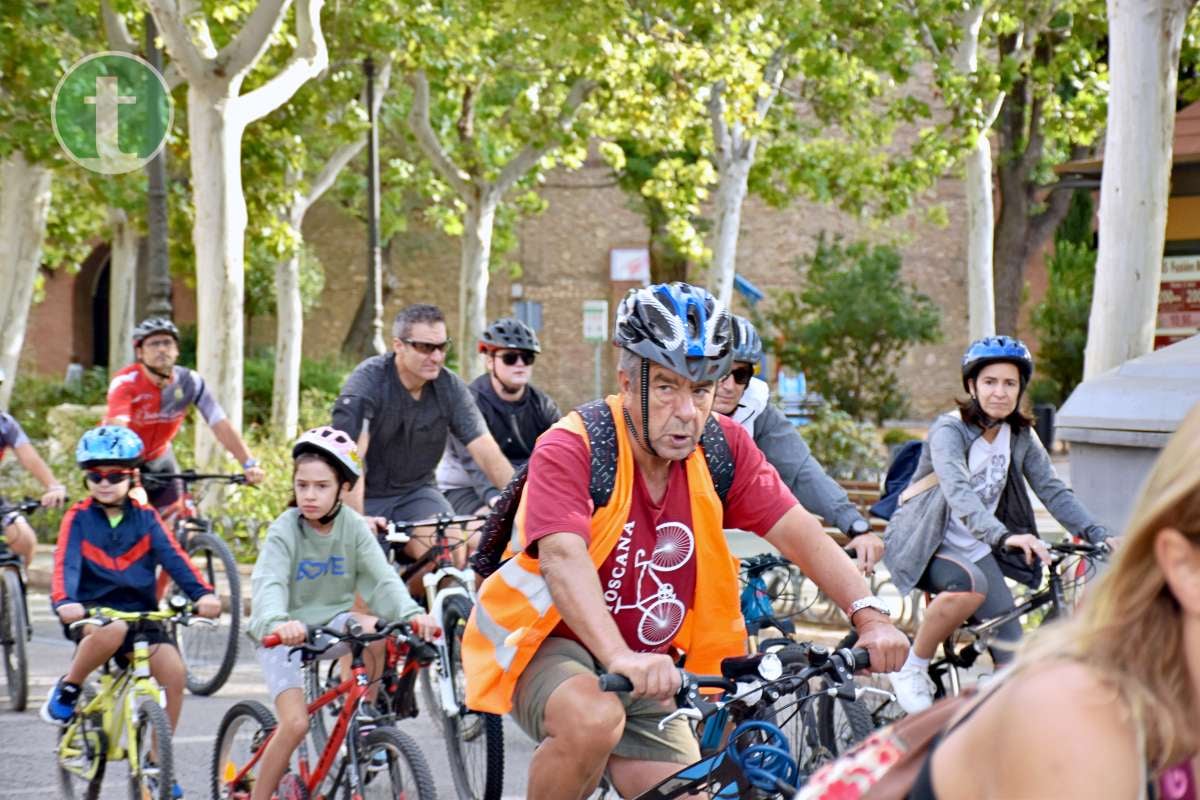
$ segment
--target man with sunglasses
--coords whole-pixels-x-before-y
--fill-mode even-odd
[[[179,331],[170,319],[151,316],[137,325],[132,336],[136,362],[116,372],[109,386],[104,424],[125,426],[133,430],[145,444],[144,461],[140,469],[142,475],[179,473],[180,469],[172,449],[172,440],[179,430],[191,406],[195,405],[217,439],[243,469],[248,483],[255,485],[265,480],[265,474],[199,374],[176,363],[179,357]],[[173,482],[165,485],[148,486],[145,493],[150,504],[161,512],[176,502],[182,489]]]
[[[526,463],[530,457],[535,440],[562,416],[554,400],[530,384],[534,362],[541,349],[536,333],[526,323],[511,317],[495,320],[484,332],[478,344],[478,351],[483,354],[486,371],[468,386],[491,434],[515,470]],[[494,505],[501,493],[480,470],[461,442],[451,435],[437,473],[438,486],[458,514],[482,513]]]
[[[745,428],[797,500],[804,508],[833,524],[850,538],[859,568],[865,575],[873,574],[875,564],[882,558],[884,547],[882,539],[870,531],[870,525],[860,514],[843,488],[825,473],[792,423],[770,401],[770,389],[764,380],[754,377],[763,354],[762,342],[752,323],[743,317],[733,316],[733,370],[718,383],[713,411],[731,417]]]
[[[466,450],[493,486],[504,487],[514,471],[490,433],[464,381],[443,366],[449,344],[444,314],[434,305],[414,304],[398,312],[393,325],[393,353],[370,357],[359,364],[348,378],[332,411],[332,426],[354,437],[364,463],[363,478],[344,499],[352,508],[373,518],[378,528],[387,522],[424,519],[441,514],[453,514],[453,508],[436,486],[435,470],[451,434],[465,444]],[[429,530],[417,529],[404,551],[409,557],[418,558],[429,549]]]

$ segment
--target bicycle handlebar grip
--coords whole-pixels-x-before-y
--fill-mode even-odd
[[[281,644],[281,637],[277,634],[272,633],[265,636],[261,641],[261,645],[265,648],[270,648],[275,647]]]
[[[630,679],[623,675],[612,673],[606,673],[599,676],[599,686],[601,691],[610,692],[632,692],[634,687]]]
[[[856,671],[866,669],[870,666],[871,659],[869,651],[863,648],[854,648],[850,651],[853,658],[853,670]]]

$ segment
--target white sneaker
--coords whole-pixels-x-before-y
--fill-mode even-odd
[[[923,669],[906,666],[897,672],[889,673],[888,676],[898,703],[907,714],[914,714],[929,707],[933,704],[934,684],[927,672]]]

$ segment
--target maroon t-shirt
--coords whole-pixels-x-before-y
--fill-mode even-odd
[[[630,649],[640,652],[667,652],[692,602],[696,587],[695,534],[692,527],[690,499],[685,463],[672,462],[666,491],[658,504],[652,501],[636,464],[630,513],[619,540],[598,572],[606,604]],[[589,542],[593,508],[589,494],[590,456],[583,438],[565,429],[551,429],[539,439],[531,457],[526,487],[525,536],[528,548],[546,534],[573,532]],[[765,535],[797,501],[743,428],[727,417],[718,416],[735,462],[734,480],[724,506],[724,525]],[[552,634],[578,640],[564,623]],[[724,535],[719,530],[700,535]]]

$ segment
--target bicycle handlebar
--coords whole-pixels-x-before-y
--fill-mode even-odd
[[[71,623],[67,626],[73,630],[86,625],[104,626],[116,621],[131,622],[154,621],[172,621],[186,626],[196,623],[211,625],[217,625],[216,620],[192,614],[187,607],[166,609],[158,609],[153,611],[131,612],[103,607],[95,607],[88,610],[89,616]]]
[[[411,627],[407,622],[398,621],[384,624],[374,632],[364,632],[357,623],[352,623],[344,630],[319,626],[308,626],[305,643],[292,647],[290,651],[300,651],[315,655],[320,655],[339,643],[345,641],[366,644],[383,639],[398,633],[415,652],[420,653],[429,647],[428,643],[414,634]],[[265,635],[261,641],[262,647],[271,648],[284,644],[276,633]],[[322,636],[329,637],[330,641],[322,645],[315,644],[315,640]]]
[[[23,500],[11,505],[0,500],[0,518],[13,512],[30,513],[42,508],[41,501],[28,497]]]
[[[222,474],[218,473],[210,474],[197,473],[191,470],[187,470],[177,473],[141,473],[142,482],[163,483],[173,480],[180,480],[187,484],[205,481],[223,482],[231,484],[246,484],[247,480],[245,474]]]
[[[417,528],[426,527],[433,527],[441,531],[457,525],[465,525],[473,522],[486,520],[489,514],[446,515],[445,514],[425,519],[409,521],[390,521],[389,525],[393,530],[410,533]]]

